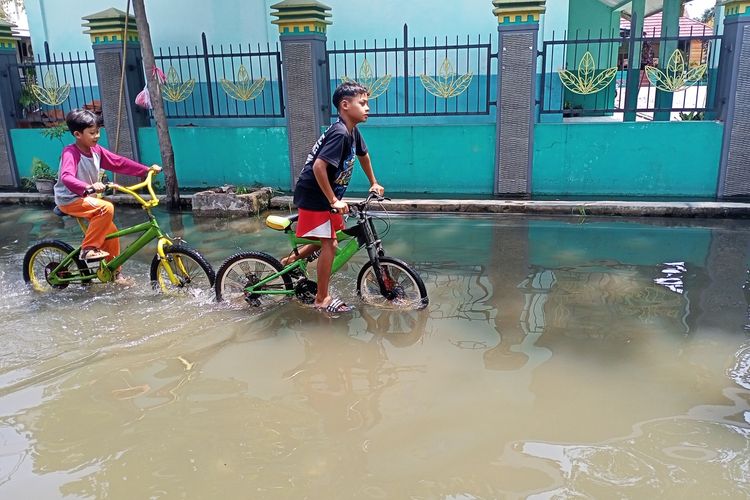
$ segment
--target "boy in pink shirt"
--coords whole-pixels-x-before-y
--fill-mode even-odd
[[[92,111],[75,109],[66,114],[67,127],[75,138],[75,143],[64,148],[61,157],[58,179],[54,189],[55,202],[61,211],[68,215],[85,218],[89,221],[82,245],[82,249],[79,257],[83,260],[94,261],[104,259],[108,261],[120,254],[119,238],[105,239],[106,235],[118,230],[113,222],[114,208],[112,202],[91,195],[104,191],[105,186],[100,180],[101,169],[134,176],[145,177],[150,170],[161,171],[161,167],[154,165],[149,167],[111,152],[97,144],[100,135],[97,117]]]

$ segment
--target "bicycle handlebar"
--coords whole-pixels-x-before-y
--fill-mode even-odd
[[[156,172],[150,168],[145,179],[139,183],[129,186],[122,186],[116,183],[105,183],[105,191],[109,190],[113,193],[118,191],[132,196],[141,204],[143,208],[152,208],[158,205],[159,201],[153,189],[152,180],[153,177]],[[145,186],[151,199],[146,200],[139,194],[135,191],[142,190]],[[87,194],[91,194],[90,190],[86,190]]]
[[[348,204],[350,208],[356,211],[361,212],[366,211],[369,204],[374,201],[377,202],[388,201],[392,200],[390,198],[381,196],[374,191],[370,191],[364,201]],[[329,211],[332,213],[337,213],[340,211],[334,208]]]

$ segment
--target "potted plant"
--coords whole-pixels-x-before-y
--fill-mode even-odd
[[[32,158],[31,173],[31,179],[35,184],[38,192],[44,194],[52,194],[54,185],[56,181],[56,175],[55,173],[46,162],[36,157]]]

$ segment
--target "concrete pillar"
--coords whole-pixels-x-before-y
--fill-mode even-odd
[[[326,63],[326,26],[332,22],[327,19],[331,16],[329,7],[315,0],[285,0],[270,6],[277,11],[270,13],[278,19],[271,21],[279,27],[283,66],[284,97],[287,126],[292,189],[311,149],[321,134],[321,129],[328,124],[332,106],[329,101],[329,78]]]
[[[137,128],[150,125],[147,111],[134,105],[135,97],[145,86],[140,47],[135,18],[118,9],[112,8],[82,18],[92,43],[104,124],[107,131],[109,150],[140,162],[140,153],[137,137]],[[117,175],[116,181],[123,184],[138,182],[138,178],[129,176]],[[125,76],[122,96],[120,96],[120,83],[123,65],[125,66]],[[127,50],[123,59],[123,44]],[[127,15],[127,33],[124,33]]]
[[[531,169],[533,158],[533,137],[535,117],[537,69],[537,44],[540,16],[545,10],[545,0],[493,0],[493,14],[497,15],[499,36],[496,139],[495,176],[495,195],[527,195],[531,193]]]
[[[0,20],[0,187],[20,187],[20,182],[9,130],[15,126],[18,108],[13,89],[20,89],[21,85],[18,68],[12,65],[18,64],[16,40],[12,36],[11,29],[14,25]]]
[[[681,14],[682,4],[681,0],[664,0],[663,4],[661,34],[662,37],[675,37],[679,36],[679,19]],[[659,67],[663,70],[666,68],[669,60],[674,51],[678,48],[678,44],[677,40],[662,41],[659,48]],[[655,99],[655,107],[665,109],[672,107],[674,95],[672,92],[657,89]],[[671,116],[671,111],[654,112],[654,121],[669,121]]]
[[[719,74],[719,102],[723,103],[719,118],[725,122],[721,156],[718,195],[724,197],[750,194],[750,118],[750,0],[729,0],[724,3],[725,14]]]

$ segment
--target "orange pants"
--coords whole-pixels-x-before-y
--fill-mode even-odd
[[[119,238],[105,239],[106,235],[118,230],[113,221],[114,215],[114,207],[112,203],[103,199],[89,196],[75,200],[76,201],[58,208],[67,215],[88,219],[89,223],[82,244],[82,248],[96,248],[106,251],[111,255],[105,260],[109,261],[120,254],[120,245]]]

